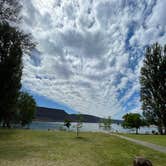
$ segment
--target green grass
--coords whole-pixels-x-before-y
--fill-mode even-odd
[[[159,145],[164,146],[166,146],[166,135],[152,135],[138,134],[139,135],[133,134],[122,134],[125,136],[136,139],[148,142]]]
[[[110,135],[101,133],[81,133],[79,138],[75,138],[75,133],[71,132],[40,131],[22,130],[6,130],[0,129],[0,166],[132,166],[132,161],[135,156],[144,156],[148,158],[152,161],[155,166],[164,166],[166,162],[166,154],[162,153],[140,146],[119,138],[115,136]]]

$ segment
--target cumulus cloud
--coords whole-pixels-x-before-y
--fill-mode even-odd
[[[147,45],[157,41],[163,44],[166,40],[166,31],[165,12],[164,7],[166,4],[166,0],[142,0],[138,1],[128,0],[78,0],[50,0],[46,1],[42,0],[23,0],[23,19],[22,28],[33,35],[34,39],[38,42],[36,49],[32,51],[32,57],[24,56],[24,72],[22,80],[23,86],[27,89],[56,101],[63,103],[82,113],[90,114],[104,117],[112,115],[115,118],[121,118],[121,115],[127,112],[140,109],[139,94],[139,72],[141,67],[144,52],[143,48]]]

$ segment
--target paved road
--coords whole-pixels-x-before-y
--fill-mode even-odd
[[[166,153],[166,147],[162,146],[161,146],[147,142],[138,140],[124,136],[115,134],[111,134],[116,136],[122,138],[135,143],[138,144],[142,145],[157,151],[161,152]]]

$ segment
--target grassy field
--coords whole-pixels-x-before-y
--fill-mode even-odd
[[[133,134],[122,134],[125,136],[136,139],[152,143],[163,146],[166,146],[166,135],[151,135],[137,134],[139,135]]]
[[[135,156],[145,156],[151,160],[155,166],[164,166],[166,162],[166,155],[138,145],[134,144],[122,139],[109,135],[101,133],[81,133],[80,138],[75,138],[75,133],[69,132],[40,131],[22,130],[8,130],[0,129],[0,166],[132,166],[132,161]]]

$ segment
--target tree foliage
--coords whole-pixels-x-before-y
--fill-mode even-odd
[[[144,121],[140,114],[136,113],[128,113],[126,114],[122,117],[124,120],[123,124],[122,124],[124,128],[135,128],[136,130],[136,134],[138,134],[138,130],[140,127],[145,125]]]
[[[163,128],[165,128],[165,135],[166,133],[166,45],[163,47],[157,43],[156,43],[146,49],[145,57],[143,62],[143,66],[141,69],[141,74],[140,79],[141,89],[140,93],[141,95],[142,107],[144,116],[145,116],[150,124],[154,124],[158,126],[159,131],[162,135],[163,131]]]
[[[112,120],[110,116],[107,118],[103,118],[100,122],[100,127],[104,127],[104,129],[109,130],[111,129]]]
[[[18,23],[21,19],[20,13],[22,5],[21,7],[21,5],[19,0],[0,0],[0,20],[1,24],[3,22],[7,22]]]
[[[7,127],[10,127],[10,122],[12,119],[12,117],[14,109],[17,99],[19,90],[20,90],[21,86],[22,66],[23,68],[22,61],[22,53],[21,42],[20,40],[18,31],[14,28],[10,27],[9,24],[5,23],[7,24],[0,24],[0,75],[1,79],[0,84],[0,110],[1,120],[3,120],[4,126],[7,125]]]
[[[27,125],[32,122],[33,117],[34,119],[36,108],[36,103],[32,96],[31,97],[28,93],[24,92],[20,92],[17,102],[17,114],[19,122],[19,125],[20,123],[22,127],[23,126]]]
[[[69,119],[65,119],[64,122],[64,126],[65,126],[69,129],[71,125],[71,120]]]
[[[20,16],[21,5],[19,0],[0,0],[0,80],[1,78],[0,85],[0,120],[2,121],[4,128],[5,126],[10,127],[10,123],[12,122],[16,108],[16,103],[20,88],[21,88],[21,80],[23,64],[22,63],[22,58],[23,54],[29,50],[34,47],[31,36],[30,36],[19,29],[19,24],[16,25],[19,21],[21,17]]]
[[[27,52],[32,49],[34,48],[36,43],[32,42],[32,36],[29,34],[27,34],[20,29],[20,24],[22,19],[21,15],[21,11],[22,7],[20,0],[0,0],[0,21],[1,25],[7,25],[16,29],[19,38],[21,43],[21,47],[23,52]]]

